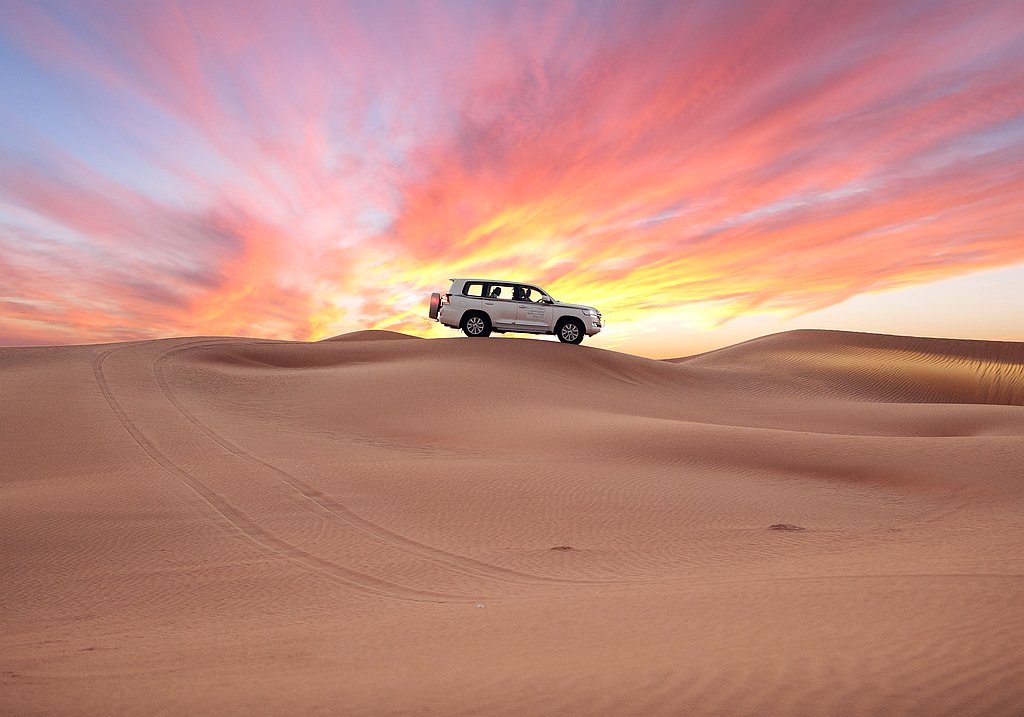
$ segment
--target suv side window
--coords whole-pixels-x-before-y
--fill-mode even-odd
[[[514,295],[514,300],[534,303],[539,301],[543,296],[538,289],[527,286],[515,286]]]
[[[467,296],[480,297],[484,297],[484,284],[480,283],[467,283],[464,288],[463,294]]]

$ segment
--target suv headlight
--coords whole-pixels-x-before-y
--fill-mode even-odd
[[[590,308],[588,308],[583,310],[583,314],[590,316],[595,317],[599,315],[599,313],[596,309]]]

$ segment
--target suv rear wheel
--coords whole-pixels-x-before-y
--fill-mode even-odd
[[[468,337],[486,337],[490,335],[492,329],[490,320],[486,315],[478,312],[467,313],[463,320],[461,328]]]
[[[562,321],[559,325],[556,333],[560,341],[564,343],[578,344],[582,342],[585,333],[583,325],[579,320],[570,318]]]

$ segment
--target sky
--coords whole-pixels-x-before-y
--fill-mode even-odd
[[[1020,0],[676,1],[473,1],[273,2],[0,0],[0,345],[89,343],[182,335],[236,335],[308,341],[372,327],[426,336],[456,335],[426,318],[428,296],[463,275],[538,283],[560,300],[598,306],[609,326],[588,344],[654,357],[682,356],[777,331],[806,327],[1024,341],[1024,4]]]

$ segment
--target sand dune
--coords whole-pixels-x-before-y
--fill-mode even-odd
[[[764,369],[770,369],[771,380],[790,379],[802,391],[860,400],[903,402],[1024,405],[1024,344],[1015,342],[939,339],[881,335],[834,331],[804,330],[773,335],[698,356],[674,360],[679,364],[754,376],[762,381]]]
[[[415,339],[391,332],[364,331],[314,343],[227,338],[187,338],[92,346],[0,349],[0,596],[0,713],[31,713],[624,714],[1024,714],[1024,344],[801,331],[771,336],[695,357],[661,361],[532,339]]]

